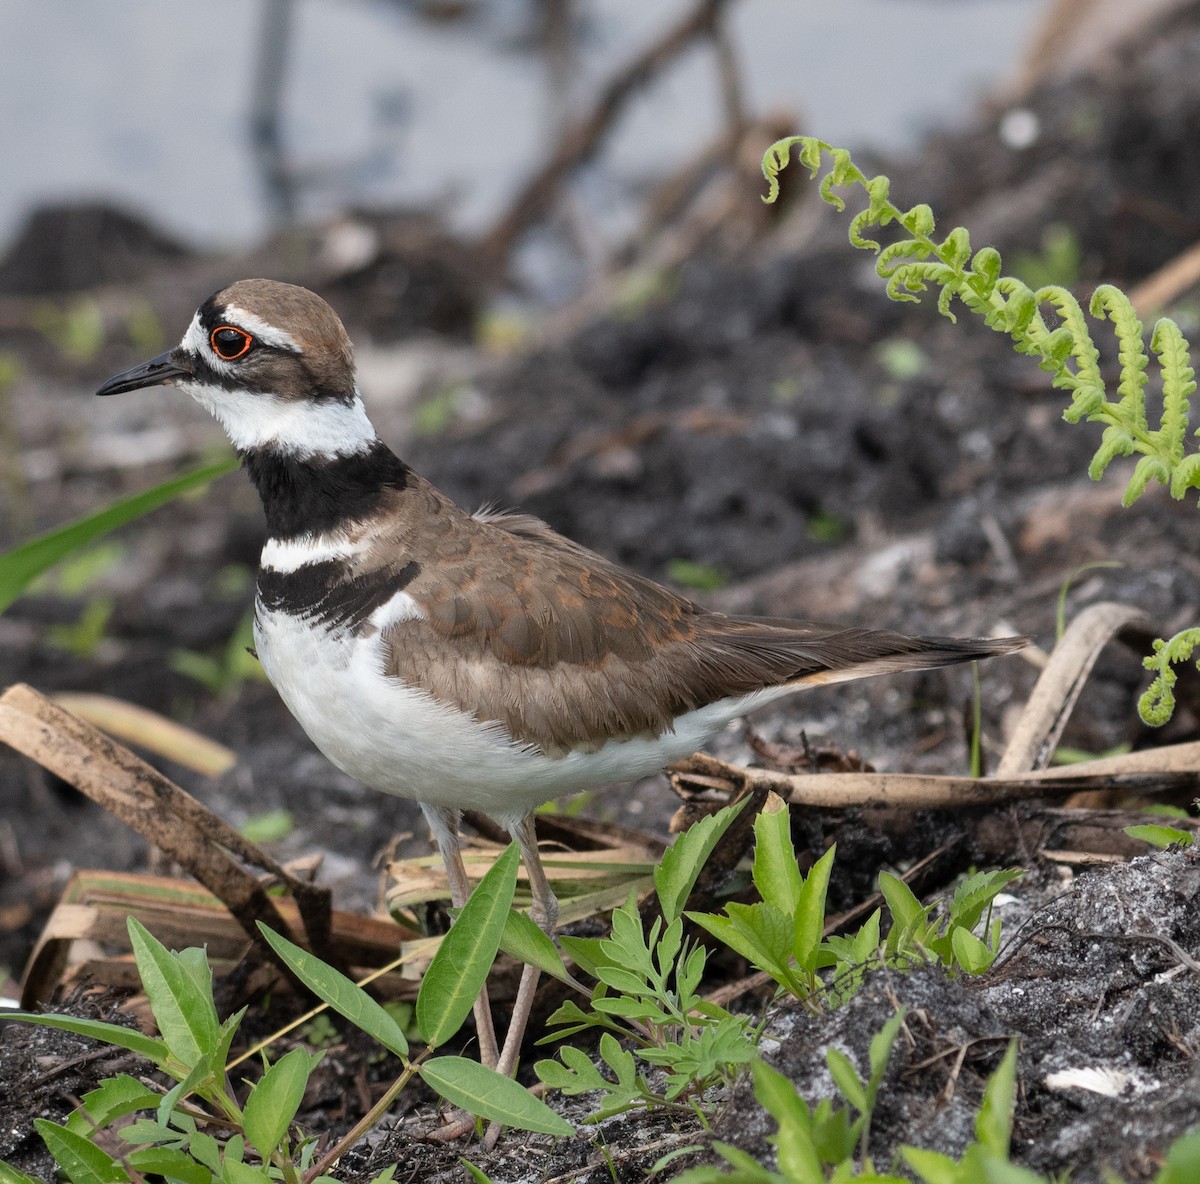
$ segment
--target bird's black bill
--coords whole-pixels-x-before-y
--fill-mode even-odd
[[[173,352],[167,352],[111,378],[96,391],[97,396],[106,396],[167,383],[175,379],[191,377],[191,372],[174,360]]]

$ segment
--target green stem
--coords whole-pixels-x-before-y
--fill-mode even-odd
[[[325,1154],[303,1177],[302,1184],[310,1184],[324,1173],[361,1138],[374,1128],[387,1112],[401,1092],[417,1074],[420,1064],[431,1055],[433,1049],[427,1047],[415,1058],[407,1063],[401,1075],[354,1127]]]

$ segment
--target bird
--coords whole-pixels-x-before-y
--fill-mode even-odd
[[[363,406],[349,336],[333,308],[306,288],[267,279],[245,279],[225,287],[200,304],[177,347],[108,380],[96,393],[103,396],[166,385],[192,397],[221,423],[261,498],[268,529],[256,578],[254,648],[268,678],[309,737],[333,764],[368,787],[419,802],[446,868],[453,906],[462,908],[470,892],[460,850],[459,823],[463,809],[481,811],[507,830],[519,846],[532,891],[531,917],[548,933],[555,929],[558,905],[539,858],[532,811],[551,799],[651,774],[694,752],[728,722],[801,689],[869,676],[938,667],[1013,652],[1024,638],[912,637],[885,630],[715,612],[564,537],[537,517],[489,509],[470,514],[410,468],[378,435]],[[482,1061],[511,1074],[533,994],[523,977],[503,1052],[497,1049],[486,1000],[475,1008]]]

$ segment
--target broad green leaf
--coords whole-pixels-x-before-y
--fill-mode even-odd
[[[361,987],[314,955],[260,923],[258,928],[272,948],[292,971],[310,990],[335,1011],[397,1055],[403,1057],[408,1054],[408,1045],[402,1029],[390,1013]]]
[[[952,948],[955,961],[967,972],[974,975],[982,974],[990,965],[993,959],[993,955],[987,944],[965,928],[955,928],[951,933]]]
[[[139,1081],[127,1074],[121,1074],[104,1080],[94,1089],[87,1092],[82,1098],[83,1110],[76,1110],[67,1118],[67,1126],[77,1133],[87,1135],[93,1130],[93,1126],[103,1128],[119,1117],[144,1109],[155,1110],[160,1100],[160,1094],[149,1089]]]
[[[880,891],[884,898],[892,915],[894,925],[902,928],[920,924],[925,916],[925,910],[906,883],[898,877],[888,872],[880,872],[878,880]]]
[[[968,1145],[958,1167],[958,1184],[974,1184],[978,1181],[982,1184],[1047,1184],[1046,1178],[1040,1174],[1012,1163],[1006,1154],[1001,1156],[988,1150],[979,1143]]]
[[[826,1063],[833,1080],[844,1097],[859,1113],[867,1114],[870,1105],[866,1089],[855,1067],[848,1057],[838,1049],[831,1047],[826,1050]]]
[[[1018,1044],[1015,1038],[1010,1044],[1000,1065],[988,1080],[975,1124],[978,1141],[986,1149],[1002,1159],[1006,1159],[1009,1153],[1012,1119],[1016,1094],[1016,1071]]]
[[[473,892],[443,940],[423,977],[416,1004],[416,1017],[419,1028],[429,1046],[439,1046],[456,1033],[471,1010],[485,983],[500,945],[515,889],[519,852],[514,842],[490,868]]]
[[[837,845],[830,847],[812,867],[802,883],[794,914],[794,933],[791,953],[799,966],[810,973],[817,968],[816,961],[823,935],[827,893]]]
[[[279,1145],[295,1116],[301,1102],[311,1072],[322,1055],[311,1056],[304,1048],[294,1048],[269,1067],[251,1091],[243,1109],[243,1125],[246,1136],[266,1161]]]
[[[188,1073],[182,1075],[173,1087],[164,1095],[159,1103],[156,1114],[157,1121],[164,1126],[170,1124],[179,1117],[175,1112],[180,1101],[192,1093],[200,1091],[206,1082],[211,1084],[214,1078],[223,1073],[224,1062],[217,1062],[214,1055],[210,1054],[201,1058]]]
[[[505,953],[562,981],[568,981],[570,977],[563,963],[562,957],[553,940],[525,913],[511,908],[506,918],[500,947]]]
[[[0,555],[0,612],[4,611],[38,576],[74,551],[107,533],[189,491],[203,485],[237,467],[238,460],[231,458],[212,464],[205,465],[152,488],[116,501],[104,508],[66,525],[54,529]]]
[[[261,1167],[230,1159],[226,1157],[222,1164],[221,1179],[224,1184],[273,1184],[272,1178],[267,1169]]]
[[[1020,868],[976,873],[964,880],[953,895],[949,911],[953,923],[973,930],[988,907],[1003,888],[1023,874]]]
[[[167,1045],[163,1040],[148,1036],[138,1030],[106,1022],[63,1015],[49,1014],[44,1015],[16,1012],[5,1016],[6,1020],[16,1020],[58,1029],[81,1035],[138,1053],[160,1066],[168,1059]]]
[[[568,1122],[517,1082],[467,1058],[444,1056],[428,1060],[420,1069],[423,1080],[442,1097],[472,1114],[515,1128],[563,1137],[571,1137],[575,1131]]]
[[[211,1171],[185,1152],[176,1148],[160,1147],[148,1147],[130,1153],[126,1161],[144,1178],[150,1175],[159,1175],[169,1181],[181,1184],[212,1184],[213,1176]]]
[[[687,913],[689,919],[710,933],[787,989],[796,993],[800,987],[799,981],[787,965],[793,933],[792,921],[766,904],[748,905],[730,904],[726,906],[728,916],[694,913]]]
[[[136,917],[129,916],[127,925],[139,975],[161,1034],[175,1060],[190,1069],[204,1061],[217,1044],[220,1029],[211,992],[211,973],[205,960],[205,972],[201,974],[194,959],[168,951]]]
[[[193,1157],[207,1167],[215,1174],[219,1176],[222,1164],[221,1148],[213,1136],[204,1131],[193,1131],[188,1141],[188,1150]]]
[[[129,1177],[122,1167],[102,1149],[86,1137],[48,1120],[35,1118],[34,1125],[54,1159],[74,1184],[111,1184],[128,1181]]]
[[[697,822],[677,838],[654,869],[654,882],[663,916],[668,924],[678,918],[705,863],[720,840],[745,806],[748,798]]]
[[[1142,824],[1124,828],[1124,832],[1131,837],[1145,842],[1157,848],[1165,848],[1175,844],[1186,847],[1192,845],[1195,836],[1191,833],[1174,827],[1155,824]]]
[[[800,900],[803,883],[791,835],[791,817],[788,805],[775,795],[754,820],[755,844],[753,866],[753,880],[762,900],[789,916],[795,916]]]
[[[1191,1184],[1200,1179],[1200,1130],[1194,1130],[1174,1141],[1167,1152],[1165,1165],[1156,1178],[1154,1184]]]
[[[796,1184],[824,1184],[825,1177],[814,1141],[809,1108],[791,1081],[782,1074],[761,1060],[755,1060],[752,1065],[755,1096],[777,1121],[780,1130],[775,1138],[779,1168],[786,1178]]]
[[[25,1173],[5,1162],[0,1161],[0,1184],[44,1184],[44,1182]]]
[[[609,959],[604,955],[600,938],[579,938],[564,936],[558,940],[562,950],[587,974],[595,977],[599,965],[609,963]]]
[[[138,1119],[120,1128],[117,1134],[124,1141],[133,1144],[148,1144],[169,1143],[183,1138],[182,1133],[152,1119]]]
[[[900,1148],[900,1153],[905,1162],[916,1172],[924,1184],[962,1184],[959,1165],[952,1159],[941,1153],[926,1149],[906,1145]]]

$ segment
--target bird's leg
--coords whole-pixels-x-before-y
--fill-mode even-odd
[[[533,814],[529,813],[509,829],[518,843],[529,880],[533,899],[530,916],[545,933],[552,934],[557,919],[558,903],[545,874],[538,849]],[[502,1052],[497,1067],[499,1072],[507,1076],[513,1074],[524,1033],[533,1004],[540,973],[536,967],[526,965],[523,970]]]
[[[545,874],[537,844],[534,816],[531,812],[509,827],[510,833],[518,843],[531,888],[532,898],[530,916],[547,935],[552,935],[558,916],[558,902]],[[525,1031],[535,998],[541,971],[536,966],[526,965],[523,969],[503,1047],[496,1070],[507,1077],[514,1073]],[[500,1134],[500,1123],[491,1123],[485,1135],[484,1144],[489,1147],[494,1146]]]
[[[559,906],[557,898],[550,886],[541,861],[537,841],[534,814],[530,812],[523,817],[510,832],[518,843],[530,884],[532,899],[530,917],[548,936],[552,936],[556,926]]]
[[[430,827],[447,873],[453,906],[459,910],[465,905],[470,894],[470,887],[461,855],[461,844],[458,831],[458,811],[422,804],[422,810]],[[482,989],[474,1005],[474,1015],[479,1043],[481,1064],[494,1069],[499,1061],[498,1050],[486,984]]]

